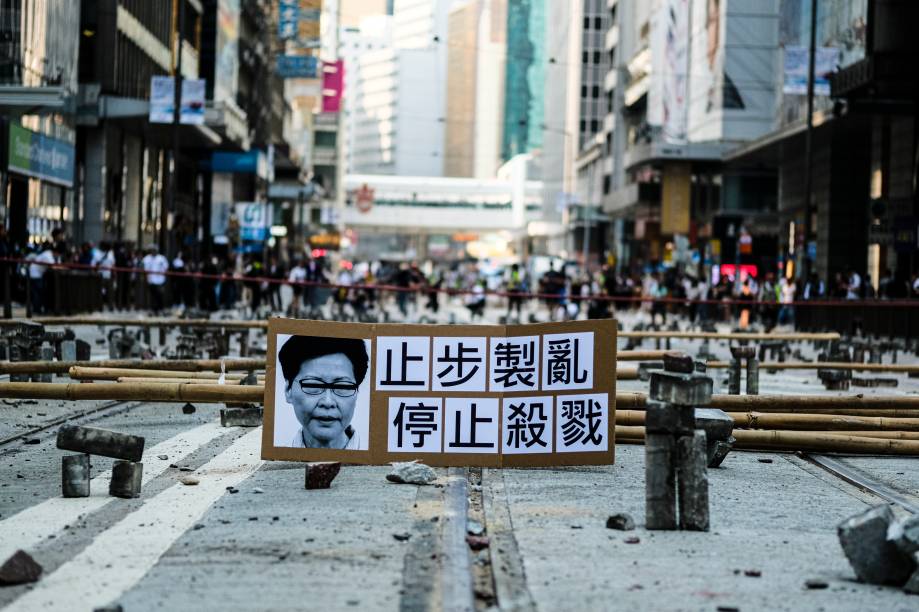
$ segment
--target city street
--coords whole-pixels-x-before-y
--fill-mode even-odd
[[[619,444],[612,466],[535,469],[440,469],[432,487],[387,483],[385,466],[344,466],[329,490],[304,490],[302,464],[260,461],[261,428],[220,428],[217,404],[198,404],[192,415],[173,403],[3,400],[0,451],[4,475],[0,487],[0,559],[25,548],[45,570],[36,584],[0,589],[0,604],[10,610],[95,609],[120,604],[123,610],[190,609],[444,609],[569,610],[615,608],[649,610],[783,609],[814,610],[915,609],[917,598],[898,589],[857,583],[836,539],[836,526],[845,518],[887,499],[852,485],[791,452],[733,451],[720,468],[710,470],[711,532],[648,531],[644,527],[644,459],[642,446]],[[108,460],[93,456],[91,497],[75,499],[60,498],[60,452],[55,447],[55,432],[64,420],[146,437],[142,496],[131,501],[107,496]],[[863,457],[840,459],[870,482],[888,488],[919,507],[919,473],[912,458]],[[812,371],[786,371],[780,374],[762,373],[761,394],[826,394]],[[633,532],[607,529],[606,518],[621,511],[630,514],[638,525]],[[919,380],[896,374],[899,395],[919,395]],[[488,545],[467,546],[466,531],[484,530]],[[647,391],[647,383],[632,380],[619,383],[618,391]],[[99,326],[75,327],[80,338],[101,338]],[[695,352],[699,342],[674,340],[672,348]],[[712,343],[716,357],[727,357],[726,343]],[[919,363],[914,355],[900,355],[899,363]],[[95,357],[104,357],[104,347],[93,341]],[[180,482],[190,475],[199,481],[191,487]],[[882,389],[858,389],[866,395],[885,393]]]

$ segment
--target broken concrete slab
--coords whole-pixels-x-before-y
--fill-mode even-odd
[[[910,555],[919,552],[919,516],[915,515],[900,521],[895,521],[888,526],[887,540],[891,541],[905,554]]]
[[[317,489],[326,489],[330,488],[332,482],[339,473],[341,466],[341,462],[315,462],[306,464],[305,473],[305,488],[310,490]]]
[[[90,455],[83,453],[84,454],[70,455],[62,457],[62,496],[66,498],[85,497],[90,496]]]
[[[719,468],[734,446],[736,439],[732,436],[725,440],[718,440],[708,443],[707,448],[708,463],[707,468]]]
[[[734,421],[727,413],[720,409],[706,408],[696,408],[694,411],[694,425],[693,429],[700,429],[704,431],[709,442],[721,440],[726,440],[731,436],[734,426]]]
[[[0,586],[12,586],[36,582],[41,576],[43,569],[29,554],[22,550],[18,550],[13,554],[0,566]]]
[[[391,482],[403,484],[410,484],[427,485],[432,483],[437,477],[435,471],[430,467],[422,463],[416,462],[396,462],[391,464],[392,468],[386,479]]]
[[[103,429],[80,426],[66,425],[58,429],[57,444],[58,449],[109,457],[129,461],[138,461],[142,458],[145,441],[144,437],[125,434]]]
[[[110,483],[109,492],[112,496],[129,499],[139,497],[141,492],[143,464],[138,462],[126,461],[119,460],[114,462],[112,470],[112,477]]]
[[[228,407],[220,410],[221,427],[257,427],[262,425],[263,409],[259,407],[246,407],[242,408]]]
[[[887,539],[888,528],[896,521],[889,505],[879,505],[845,520],[837,528],[839,540],[844,552],[858,579],[871,584],[888,584],[900,586],[906,583],[913,571],[912,560],[896,546],[894,542]]]

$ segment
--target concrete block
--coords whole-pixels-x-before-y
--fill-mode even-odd
[[[759,395],[759,361],[754,358],[748,358],[746,362],[746,395]]]
[[[860,581],[872,584],[881,584],[904,585],[912,573],[912,560],[898,548],[894,542],[887,539],[888,528],[894,523],[894,515],[888,505],[879,505],[843,521],[837,528],[839,540],[845,554],[857,577]]]
[[[719,468],[732,449],[736,440],[732,435],[728,440],[722,441],[723,440],[709,441],[707,445],[708,468]]]
[[[61,349],[61,361],[76,361],[77,357],[76,340],[65,340],[60,343]]]
[[[705,433],[697,429],[691,436],[682,436],[677,439],[678,464],[677,473],[677,483],[679,506],[679,525],[682,530],[709,531],[709,502],[707,469],[708,459]]]
[[[746,359],[755,358],[756,354],[756,348],[752,346],[732,346],[730,350],[732,357],[736,359]]]
[[[711,378],[690,374],[679,374],[667,372],[652,372],[650,379],[649,397],[655,400],[685,406],[707,406],[711,401],[713,383]]]
[[[257,427],[262,425],[263,409],[258,407],[234,408],[229,407],[220,410],[221,425],[224,427]]]
[[[640,381],[649,381],[652,371],[657,370],[658,371],[663,369],[663,364],[660,362],[643,362],[638,364],[638,375]]]
[[[328,489],[334,479],[339,473],[341,466],[341,462],[318,462],[307,464],[305,470],[305,488],[310,490],[315,489]]]
[[[726,440],[731,436],[734,426],[734,421],[727,413],[720,409],[704,408],[696,408],[694,411],[694,425],[693,429],[699,429],[704,431],[709,442],[722,441]]]
[[[676,435],[691,433],[695,428],[695,421],[694,410],[689,407],[670,404],[653,400],[646,400],[645,427],[647,433],[658,433]]]
[[[679,352],[669,352],[664,354],[663,359],[664,370],[668,372],[691,374],[694,370],[694,364],[692,358],[687,354]]]
[[[904,591],[910,594],[919,595],[919,569],[916,569],[903,587]],[[919,553],[914,553],[912,557],[914,567],[919,568]]]
[[[43,571],[42,566],[35,561],[29,554],[22,550],[17,550],[14,554],[4,561],[0,568],[0,585],[5,586],[10,586],[37,582]]]
[[[64,498],[81,497],[88,497],[90,494],[90,455],[83,453],[84,454],[71,455],[62,457],[62,494]]]
[[[677,526],[676,499],[676,472],[674,466],[676,455],[675,439],[672,435],[648,433],[645,440],[646,466],[645,472],[646,488],[646,528],[650,530],[675,530]]]
[[[65,425],[58,430],[57,445],[59,449],[110,457],[130,461],[138,461],[142,458],[145,441],[144,437],[125,434],[103,429],[69,425]]]
[[[741,361],[738,359],[731,359],[729,363],[728,390],[728,394],[733,395],[739,395],[741,387]]]
[[[119,460],[114,462],[112,470],[112,478],[110,484],[109,491],[110,495],[123,498],[135,498],[140,496],[141,490],[143,464],[138,462],[126,461]]]

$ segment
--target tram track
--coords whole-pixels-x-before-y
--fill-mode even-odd
[[[90,421],[116,414],[142,403],[131,400],[118,400],[108,402],[93,408],[65,415],[45,422],[29,429],[0,439],[0,454],[4,451],[3,447],[41,433],[60,425],[86,417],[94,417]]]
[[[919,497],[902,491],[883,481],[867,474],[863,471],[847,463],[841,458],[836,458],[825,455],[800,451],[794,455],[810,464],[819,468],[826,473],[865,493],[872,495],[889,503],[897,505],[913,514],[919,514]]]

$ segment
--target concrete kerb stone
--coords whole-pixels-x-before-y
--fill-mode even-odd
[[[677,471],[677,479],[679,506],[679,525],[682,530],[708,531],[710,522],[707,467],[708,459],[706,448],[706,437],[704,431],[698,430],[689,436],[682,436],[677,439],[678,464]]]
[[[110,483],[109,491],[110,495],[127,499],[139,497],[141,492],[143,463],[137,462],[119,460],[114,462],[112,469],[112,477]]]
[[[736,439],[732,436],[725,441],[716,441],[708,445],[708,468],[719,468],[734,446]]]
[[[653,400],[646,400],[645,427],[647,433],[657,433],[673,435],[685,435],[690,434],[696,429],[696,420],[694,410],[690,407],[680,406]]]
[[[142,458],[145,441],[143,437],[120,433],[103,429],[82,426],[64,425],[59,429],[57,437],[57,448],[76,452],[103,456],[130,461],[138,461]]]
[[[689,374],[680,374],[669,372],[652,372],[650,379],[649,398],[655,400],[685,406],[708,405],[711,401],[713,383],[711,378]]]
[[[91,466],[90,461],[90,455],[83,453],[82,454],[70,455],[62,457],[62,496],[66,498],[87,497],[90,495]]]
[[[731,437],[734,426],[734,421],[727,413],[720,409],[706,408],[696,408],[694,411],[694,425],[693,429],[699,429],[704,431],[709,442],[722,441],[726,441]]]
[[[646,458],[645,475],[646,496],[645,518],[646,528],[650,530],[675,530],[677,526],[676,501],[676,471],[674,466],[676,457],[676,442],[674,436],[667,434],[659,434],[647,433],[645,439],[645,454]]]
[[[903,586],[909,579],[916,568],[912,558],[897,547],[894,541],[888,539],[888,531],[895,522],[894,514],[888,505],[879,505],[845,520],[837,528],[840,544],[859,581],[874,584]]]
[[[908,555],[912,555],[919,552],[919,517],[915,515],[901,521],[895,521],[888,527],[887,540],[893,541],[899,550]]]

